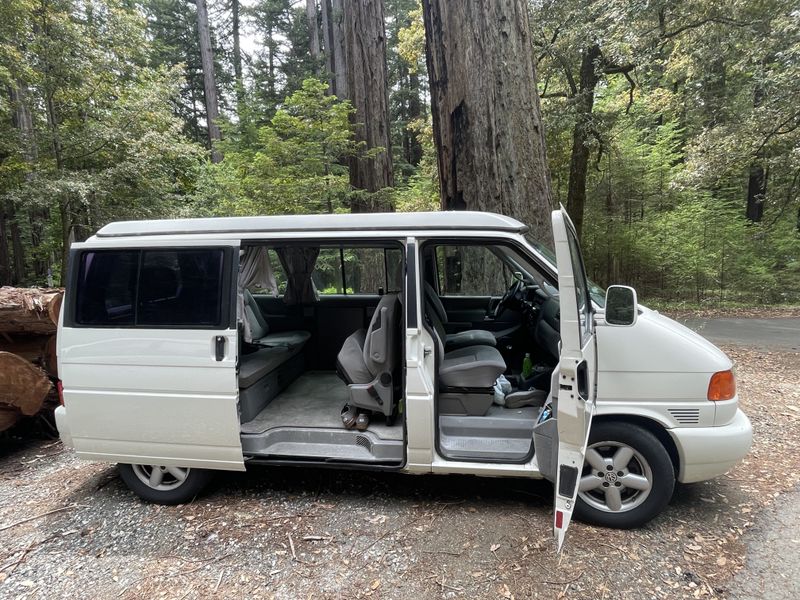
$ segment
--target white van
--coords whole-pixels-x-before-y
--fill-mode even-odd
[[[563,209],[552,212],[555,255],[527,236],[525,224],[497,214],[463,212],[317,215],[124,222],[107,225],[88,241],[73,245],[58,340],[62,403],[55,413],[62,441],[84,459],[120,463],[121,478],[142,498],[159,503],[183,503],[200,492],[214,470],[245,470],[248,465],[317,465],[427,473],[545,478],[555,482],[554,530],[560,545],[572,516],[611,527],[636,527],[655,517],[669,501],[676,482],[698,482],[725,473],[746,455],[752,440],[751,423],[739,408],[731,359],[710,343],[674,321],[638,305],[633,289],[614,285],[605,292],[586,278],[573,226]]]

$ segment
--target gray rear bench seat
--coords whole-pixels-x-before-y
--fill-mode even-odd
[[[293,346],[263,348],[258,351],[240,356],[239,377],[239,393],[240,419],[242,423],[248,422],[254,418],[281,392],[290,384],[301,375],[304,370],[304,362],[302,350],[302,344]]]

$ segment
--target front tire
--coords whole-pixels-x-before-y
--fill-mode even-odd
[[[670,501],[675,487],[675,471],[669,455],[661,442],[649,431],[635,424],[615,422],[601,422],[592,425],[575,511],[575,517],[587,523],[623,529],[640,527],[660,514]]]
[[[167,467],[155,465],[142,465],[120,464],[118,466],[121,478],[129,488],[141,498],[149,502],[167,505],[173,505],[189,502],[202,492],[211,480],[213,476],[209,470],[181,467]]]

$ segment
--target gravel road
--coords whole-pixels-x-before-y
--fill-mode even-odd
[[[745,318],[713,318],[691,317],[680,320],[686,325],[717,344],[735,344],[768,349],[783,349],[795,351],[800,351],[800,318],[771,318],[767,319]]]
[[[770,546],[798,553],[788,536],[766,526],[800,483],[798,461],[800,454],[800,354],[730,346],[726,350],[737,361],[742,403],[754,423],[756,438],[754,449],[739,469],[713,481],[679,487],[666,513],[639,531],[616,531],[574,523],[563,555],[555,556],[550,538],[552,490],[548,483],[455,476],[421,476],[312,469],[258,468],[244,474],[223,474],[210,493],[185,506],[163,507],[142,503],[124,488],[113,466],[80,462],[57,442],[4,439],[0,445],[0,598],[193,598],[197,597],[254,598],[645,598],[752,597],[735,573],[756,573],[769,559]]]

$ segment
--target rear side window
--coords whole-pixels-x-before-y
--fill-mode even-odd
[[[160,249],[152,250],[101,251],[82,253],[80,261],[76,294],[75,323],[86,326],[137,327],[173,327],[189,326],[214,327],[223,325],[224,296],[223,291],[224,249]]]
[[[104,251],[102,252],[86,252],[81,256],[80,269],[77,290],[77,303],[76,320],[79,324],[117,326],[133,325],[135,320],[136,284],[138,269],[139,251]]]

